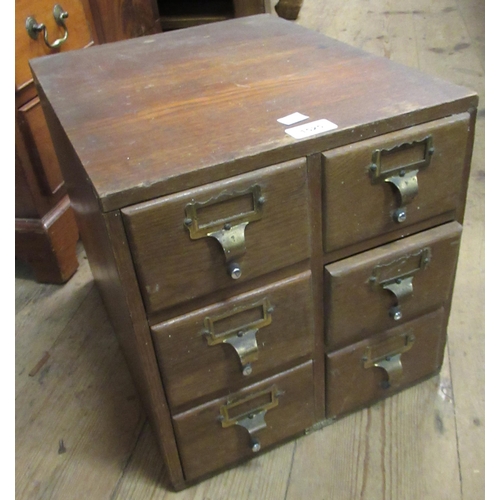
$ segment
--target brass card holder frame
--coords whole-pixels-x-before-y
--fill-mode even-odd
[[[396,188],[398,196],[398,207],[393,211],[392,216],[393,220],[398,223],[402,223],[406,221],[407,215],[407,205],[415,198],[418,193],[418,180],[417,175],[421,169],[428,167],[434,152],[433,139],[430,134],[423,139],[400,144],[388,149],[377,149],[372,152],[372,162],[369,168],[372,184],[383,182],[389,183]],[[424,148],[423,158],[414,162],[408,164],[386,169],[383,168],[383,158],[403,150],[413,148],[422,144]]]
[[[186,205],[184,225],[188,230],[192,240],[210,237],[216,239],[223,249],[229,275],[234,279],[239,279],[242,274],[241,266],[238,262],[240,258],[244,256],[246,252],[245,230],[247,225],[262,218],[264,199],[259,185],[255,185],[245,190],[232,193],[224,192],[212,199],[201,202],[192,202]],[[235,198],[244,196],[252,194],[253,209],[247,212],[228,216],[205,224],[199,222],[199,213],[200,209]]]
[[[227,428],[236,425],[240,426],[246,429],[250,437],[250,445],[253,452],[258,452],[261,448],[260,440],[256,436],[256,434],[266,428],[265,415],[269,410],[278,406],[278,398],[284,393],[278,389],[274,384],[271,388],[255,393],[249,395],[243,398],[228,402],[224,405],[220,407],[220,414],[219,419],[223,428]],[[245,410],[241,413],[231,417],[230,413],[242,406],[247,407],[247,403],[253,400],[258,400],[269,395],[269,401],[258,405],[250,410]]]
[[[401,355],[411,349],[415,342],[415,336],[410,333],[406,333],[392,338],[375,346],[368,346],[363,357],[363,365],[365,369],[369,369],[375,367],[383,369],[386,373],[387,379],[382,386],[385,389],[398,387],[401,383],[403,376],[403,366],[401,360]]]
[[[259,354],[257,340],[256,336],[259,330],[267,326],[272,323],[272,313],[274,309],[269,300],[266,298],[252,304],[238,307],[222,314],[205,318],[204,323],[205,328],[204,333],[209,346],[214,346],[222,343],[230,345],[234,348],[239,358],[243,375],[248,376],[253,372],[252,363],[258,359]],[[220,321],[237,315],[243,312],[257,308],[262,308],[262,318],[241,326],[231,328],[226,331],[217,334],[215,324]]]
[[[413,295],[413,279],[417,272],[425,269],[431,261],[431,251],[429,247],[425,247],[414,253],[402,256],[388,263],[378,265],[374,267],[372,274],[369,280],[377,291],[381,288],[391,293],[395,299],[395,304],[389,309],[389,314],[395,321],[399,321],[402,317],[401,302]]]

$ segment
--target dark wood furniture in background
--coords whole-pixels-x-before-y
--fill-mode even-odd
[[[186,29],[142,40],[134,40],[32,61],[44,108],[64,170],[90,265],[160,445],[171,485],[177,490],[303,433],[307,433],[435,374],[441,368],[464,212],[478,96],[472,92],[351,47],[276,17],[262,15]],[[285,125],[277,120],[297,111],[307,115],[301,125]]]
[[[76,247],[78,232],[61,172],[28,64],[29,59],[43,55],[88,47],[95,43],[89,8],[79,0],[63,0],[68,17],[62,19],[68,31],[68,38],[58,47],[65,34],[65,27],[56,23],[54,12],[54,2],[47,0],[16,0],[15,36],[16,48],[15,86],[16,105],[15,206],[15,256],[30,263],[38,282],[61,283],[67,281],[77,269]],[[26,23],[30,16],[34,22],[46,25],[49,43],[57,46],[51,49],[45,42],[43,29],[33,40],[27,32]]]

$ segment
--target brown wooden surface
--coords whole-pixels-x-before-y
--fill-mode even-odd
[[[183,481],[170,418],[143,306],[129,253],[125,244],[125,233],[119,213],[102,214],[99,210],[97,201],[83,171],[75,167],[77,161],[73,148],[59,127],[57,118],[48,112],[46,116],[62,166],[65,179],[73,204],[77,207],[75,211],[80,234],[92,267],[92,273],[102,297],[139,395],[158,439],[158,444],[164,460],[169,467],[168,477],[170,485],[177,485]]]
[[[228,289],[257,277],[307,259],[310,255],[310,237],[305,159],[299,159],[292,162],[273,166],[261,171],[237,177],[128,208],[123,210],[124,220],[143,297],[148,312],[154,312],[221,289]],[[184,225],[186,205],[191,202],[205,202],[215,199],[223,193],[235,194],[244,191],[254,185],[259,185],[264,199],[262,219],[249,222],[245,230],[246,253],[236,261],[241,265],[242,275],[237,281],[229,276],[222,247],[213,237],[191,240],[189,231]],[[215,203],[211,209],[211,218],[200,220],[200,224],[227,218],[241,213],[223,203]],[[293,232],[288,228],[293,220]]]
[[[174,423],[184,471],[188,480],[193,480],[244,458],[251,458],[253,454],[250,445],[249,433],[240,426],[223,427],[217,417],[220,415],[220,407],[228,402],[265,391],[274,386],[284,393],[278,399],[278,406],[268,410],[265,416],[266,427],[256,435],[260,441],[263,449],[301,432],[314,423],[314,394],[312,390],[312,361],[248,387],[237,393],[211,402],[174,417]],[[250,400],[248,411],[252,408]],[[287,417],[293,414],[293,418]]]
[[[158,8],[156,0],[134,0],[130,1],[124,0],[87,0],[97,31],[100,43],[108,43],[160,32]]]
[[[16,338],[18,363],[16,370],[18,416],[26,415],[26,425],[16,421],[16,480],[19,498],[67,498],[160,499],[230,498],[301,499],[309,497],[348,500],[353,498],[430,500],[441,499],[484,499],[484,310],[484,103],[482,99],[484,75],[484,5],[474,0],[394,1],[356,1],[340,3],[320,0],[305,3],[298,22],[372,52],[479,90],[481,103],[456,285],[449,331],[449,348],[442,373],[369,409],[358,412],[307,437],[284,446],[175,495],[165,489],[167,476],[149,424],[132,424],[138,404],[133,393],[112,332],[102,318],[103,309],[96,293],[83,251],[79,273],[64,287],[36,284],[23,266],[16,266]],[[52,355],[36,377],[27,376],[47,351]],[[58,455],[59,441],[74,426],[76,438],[64,439],[66,452]],[[30,402],[44,390],[44,413]],[[86,373],[94,374],[96,383],[80,386]],[[81,350],[74,350],[74,340],[85,335]],[[118,380],[104,376],[98,366],[117,376]],[[104,414],[111,416],[113,426],[105,426]],[[80,387],[86,391],[78,400],[75,395]]]
[[[232,0],[233,5],[234,9],[234,13],[235,17],[240,17],[258,14],[261,13],[270,13],[270,4],[269,0]]]
[[[30,265],[39,283],[52,283],[61,284],[66,282],[76,272],[78,265],[76,254],[76,246],[78,239],[78,233],[73,212],[70,205],[69,198],[65,195],[58,204],[40,219],[16,219],[15,226],[15,254],[17,258],[26,262]]]
[[[32,75],[28,63],[29,59],[49,54],[63,52],[83,48],[93,41],[91,26],[88,21],[81,0],[66,0],[62,6],[69,15],[65,22],[69,33],[68,38],[60,49],[51,49],[46,46],[43,39],[43,33],[40,33],[37,40],[33,40],[28,34],[25,27],[26,18],[30,16],[34,17],[38,23],[44,23],[48,30],[50,43],[63,36],[64,30],[56,24],[53,15],[53,8],[56,2],[52,0],[38,0],[34,2],[27,0],[16,0],[15,7],[15,29],[16,53],[15,76],[16,100],[23,104],[36,95],[32,83]]]
[[[316,421],[322,421],[325,417],[325,360],[324,351],[325,347],[324,324],[324,309],[325,305],[324,296],[324,279],[322,239],[322,212],[321,208],[322,200],[321,191],[322,193],[321,154],[308,156],[308,177],[311,226],[311,266],[313,285],[314,317],[315,327],[315,344],[313,369],[314,373],[314,385],[316,389],[315,400]]]
[[[226,301],[152,327],[153,337],[157,357],[163,377],[163,381],[173,412],[177,412],[178,407],[187,403],[198,404],[256,382],[264,377],[279,371],[303,358],[311,358],[314,343],[313,308],[310,272],[307,272],[253,291],[242,296],[232,297]],[[261,328],[256,335],[258,346],[258,359],[252,363],[252,373],[248,376],[243,376],[240,360],[234,348],[228,344],[209,345],[203,333],[205,329],[205,318],[216,318],[242,308],[249,308],[246,314],[240,313],[226,319],[222,326],[216,324],[215,332],[220,334],[229,329],[240,329],[245,331],[245,326],[251,322],[262,318],[262,302],[265,298],[269,301],[273,309],[270,324]]]
[[[446,311],[442,308],[439,310],[371,337],[359,343],[351,345],[341,350],[328,354],[326,373],[327,381],[326,405],[328,418],[338,417],[368,405],[384,397],[389,396],[420,379],[434,374],[442,364],[446,339]],[[399,385],[392,384],[389,388],[384,385],[388,380],[387,374],[383,369],[376,367],[365,368],[363,358],[366,354],[367,347],[374,349],[381,355],[394,337],[414,335],[415,339],[414,343],[409,350],[401,354],[401,361],[403,373]]]
[[[470,118],[467,114],[452,117],[444,120],[362,142],[324,153],[324,251],[335,251],[385,233],[410,230],[409,226],[445,213],[454,219],[463,202],[460,197],[463,182],[462,171],[465,167],[466,140]],[[406,220],[400,224],[392,219],[392,212],[400,206],[396,189],[387,182],[372,182],[368,169],[372,161],[372,154],[377,149],[391,149],[398,145],[415,141],[420,141],[428,135],[432,135],[435,151],[428,166],[420,169],[417,175],[418,183],[418,193],[412,201],[406,205]],[[397,159],[391,168],[395,168],[400,161],[403,170],[409,161]]]
[[[23,133],[28,146],[28,151],[31,157],[31,164],[39,183],[41,192],[47,196],[51,196],[59,190],[63,189],[64,183],[59,164],[46,123],[40,103],[39,99],[35,98],[19,109],[18,118],[18,122]]]
[[[351,257],[332,264],[325,267],[326,341],[329,349],[336,349],[361,340],[373,334],[390,328],[448,303],[451,296],[458,256],[462,228],[458,223],[453,222]],[[390,271],[386,271],[384,279],[395,278],[406,270],[418,268],[421,256],[415,258],[423,249],[430,249],[430,262],[425,268],[417,271],[412,280],[413,292],[410,297],[406,297],[401,300],[400,307],[403,317],[397,322],[389,316],[389,310],[398,303],[393,294],[383,289],[379,279],[374,284],[370,280],[377,266],[387,266]]]
[[[32,61],[32,67],[86,169],[105,210],[194,186],[298,156],[319,151],[455,112],[467,111],[477,100],[470,91],[428,77],[381,58],[377,58],[270,15],[261,15],[232,20],[221,29],[216,24],[97,47],[91,50]],[[287,135],[277,119],[297,110],[298,102],[302,112],[315,119],[326,118],[337,124],[338,129],[315,140],[296,140]],[[116,85],[116,78],[123,78],[122,86]],[[64,65],[69,71],[60,71]]]
[[[56,25],[53,15],[54,2],[39,0],[35,2],[15,0],[15,76],[16,108],[16,257],[30,263],[37,278],[43,282],[63,283],[73,275],[78,265],[75,247],[78,235],[76,226],[66,193],[59,165],[36,92],[28,60],[35,57],[83,48],[93,43],[92,20],[88,18],[87,4],[83,5],[80,0],[68,0],[62,7],[69,15],[65,21],[68,31],[68,38],[59,49],[51,49],[45,45],[43,33],[39,33],[37,40],[30,39],[25,25],[27,16],[35,17],[37,23],[44,23],[48,31],[50,44],[64,35],[64,29]]]

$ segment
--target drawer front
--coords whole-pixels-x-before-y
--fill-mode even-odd
[[[16,62],[15,77],[16,95],[22,92],[25,97],[24,102],[34,97],[36,91],[33,84],[31,72],[28,63],[30,59],[58,52],[82,48],[92,43],[92,33],[82,3],[78,0],[61,0],[61,6],[68,15],[64,22],[68,31],[67,40],[58,48],[50,48],[45,44],[43,32],[38,33],[37,39],[32,39],[26,30],[26,21],[28,17],[34,18],[37,23],[46,25],[49,43],[53,44],[56,40],[63,39],[65,31],[64,27],[57,24],[54,15],[54,6],[60,2],[53,0],[38,0],[34,1],[22,0],[16,0],[15,28],[16,42]]]
[[[307,259],[310,254],[309,213],[305,159],[298,159],[163,198],[124,209],[123,215],[141,290],[147,311],[151,313],[213,292]]]
[[[438,371],[442,363],[446,338],[446,319],[445,312],[443,308],[434,312],[366,340],[327,355],[327,388],[326,401],[328,418],[337,417],[365,407],[410,385]]]
[[[460,223],[452,222],[334,263],[325,267],[326,307],[326,341],[329,350],[340,348],[363,339],[377,332],[383,331],[447,304],[451,296],[459,250],[461,231]]]
[[[24,137],[31,163],[39,184],[41,192],[47,196],[54,195],[63,187],[64,183],[59,164],[47,124],[45,120],[39,98],[36,98],[31,101],[19,109],[18,116],[18,125]]]
[[[300,433],[314,424],[314,398],[312,361],[298,367],[254,385],[227,397],[218,399],[174,417],[174,426],[184,472],[187,480],[192,480],[253,456],[261,450]]]
[[[301,358],[310,356],[313,349],[314,339],[312,318],[313,314],[310,271],[230,299],[153,327],[152,332],[159,365],[171,408],[174,412],[180,406],[200,398],[211,399],[232,392],[261,378],[270,372]]]
[[[460,195],[464,180],[465,157],[470,116],[466,113],[364,141],[323,153],[323,169],[324,181],[323,194],[324,248],[327,252],[341,249],[380,236],[393,233],[389,239],[408,234],[411,224],[421,223],[433,217],[449,215],[449,220],[454,220],[454,214],[461,202]]]

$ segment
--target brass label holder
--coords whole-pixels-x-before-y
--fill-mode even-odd
[[[431,252],[428,246],[412,254],[405,255],[388,263],[378,265],[374,267],[372,274],[369,280],[376,289],[380,287],[384,290],[389,292],[395,297],[395,304],[389,309],[389,314],[395,321],[399,321],[402,317],[401,302],[413,295],[413,279],[416,273],[426,268],[431,259]]]
[[[420,140],[400,144],[390,149],[377,149],[372,152],[372,162],[369,168],[372,184],[376,184],[380,182],[385,182],[389,183],[395,187],[398,195],[398,207],[392,212],[392,217],[395,222],[400,223],[406,221],[407,215],[407,210],[406,206],[415,198],[418,193],[418,180],[417,175],[420,170],[429,166],[434,149],[432,136],[430,135]],[[384,158],[396,153],[400,153],[406,150],[418,147],[423,147],[423,155],[422,159],[403,165],[399,165],[395,167],[383,168]]]
[[[243,376],[249,376],[252,372],[252,367],[251,363],[258,359],[258,346],[256,337],[258,330],[272,323],[272,313],[274,309],[267,298],[258,302],[248,305],[238,307],[219,315],[205,318],[204,323],[205,328],[204,332],[208,345],[212,346],[224,343],[232,346],[239,357]],[[220,333],[216,333],[216,323],[244,312],[259,307],[262,311],[261,318],[245,325],[234,327]]]
[[[401,383],[403,376],[403,366],[401,360],[401,355],[411,349],[415,341],[415,335],[406,333],[392,338],[387,341],[375,346],[368,346],[363,357],[363,365],[365,369],[375,367],[383,369],[387,375],[387,379],[383,384],[384,389],[391,387],[398,387]]]
[[[224,405],[220,407],[220,414],[219,419],[223,428],[227,428],[236,425],[240,426],[246,429],[250,437],[250,445],[253,452],[258,452],[261,448],[260,440],[256,436],[256,434],[266,428],[265,416],[267,411],[278,406],[278,399],[283,393],[274,385],[269,389],[251,394],[243,398],[233,401],[229,401]],[[252,400],[262,401],[263,397],[268,401],[261,403],[249,410],[245,409]],[[241,408],[241,413],[238,413],[238,408]],[[232,416],[233,411],[236,415]]]
[[[184,225],[188,229],[191,239],[195,240],[206,237],[212,237],[218,241],[224,253],[229,275],[234,279],[240,278],[242,273],[241,266],[237,261],[246,254],[245,230],[247,225],[262,218],[264,199],[262,195],[260,186],[255,185],[245,190],[233,193],[224,192],[212,199],[202,202],[194,201],[186,205]],[[247,212],[228,216],[204,224],[199,221],[199,211],[203,208],[236,198],[245,196],[250,194],[252,197],[253,209]]]

